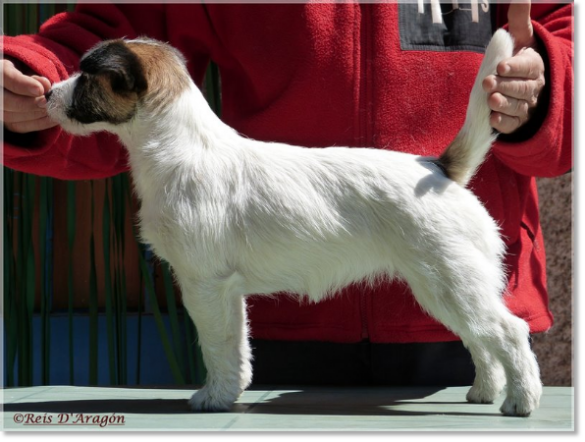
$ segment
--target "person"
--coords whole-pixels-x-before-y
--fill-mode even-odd
[[[543,237],[540,227],[535,176],[557,176],[571,169],[572,37],[572,4],[470,5],[439,5],[434,0],[429,4],[265,4],[261,5],[149,4],[80,4],[74,12],[57,15],[43,25],[38,34],[4,38],[4,165],[18,170],[65,179],[91,179],[111,176],[128,170],[126,152],[112,136],[100,133],[90,138],[76,138],[65,133],[46,117],[44,93],[77,69],[81,55],[100,40],[144,35],[169,42],[185,55],[191,75],[200,85],[210,58],[221,69],[223,121],[250,138],[316,147],[339,145],[391,149],[423,155],[437,155],[452,141],[463,122],[469,93],[486,44],[495,28],[507,25],[516,42],[515,55],[498,66],[498,75],[485,78],[482,86],[491,93],[492,126],[502,134],[470,186],[499,224],[507,246],[506,265],[510,273],[506,301],[511,311],[527,321],[533,334],[551,328],[553,318],[548,308]],[[458,338],[419,309],[406,285],[394,280],[371,287],[356,283],[334,298],[315,305],[300,305],[294,298],[254,299],[249,309],[254,351],[255,383],[434,385],[469,385],[473,380],[473,365]]]

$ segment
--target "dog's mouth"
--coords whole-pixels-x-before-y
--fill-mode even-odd
[[[68,126],[74,122],[67,117],[67,111],[66,107],[62,101],[55,98],[52,93],[47,99],[47,103],[46,110],[48,118],[62,126]]]
[[[57,84],[45,95],[47,100],[46,110],[48,118],[58,124],[65,131],[73,135],[78,135],[83,136],[93,132],[88,125],[81,122],[72,117],[72,105],[69,103],[67,89],[68,85],[64,84],[63,85]]]
[[[67,121],[66,112],[68,105],[71,101],[72,94],[77,75],[73,75],[69,79],[53,84],[52,88],[45,94],[46,102],[46,110],[50,119],[60,124]]]
[[[60,124],[64,121],[64,112],[62,112],[62,104],[57,100],[53,98],[53,90],[51,89],[45,96],[47,101],[46,110],[48,117],[53,121]]]

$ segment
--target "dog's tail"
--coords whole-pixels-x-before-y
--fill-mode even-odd
[[[470,95],[465,122],[462,128],[454,140],[438,159],[438,163],[445,171],[448,177],[462,186],[465,187],[485,158],[491,146],[497,135],[490,126],[490,115],[491,111],[487,104],[488,94],[482,89],[482,82],[485,77],[491,74],[495,74],[498,63],[504,59],[512,56],[513,48],[513,39],[505,30],[499,29],[493,36],[488,46]]]

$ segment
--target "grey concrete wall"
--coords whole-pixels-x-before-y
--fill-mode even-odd
[[[547,257],[547,270],[550,308],[555,318],[555,325],[546,333],[535,335],[533,341],[533,347],[537,356],[541,370],[544,385],[553,386],[572,386],[572,261],[573,257],[572,230],[572,175],[568,174],[558,178],[538,180],[541,220]]]

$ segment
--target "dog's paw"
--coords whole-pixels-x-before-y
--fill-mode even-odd
[[[225,412],[231,409],[237,397],[229,394],[221,394],[215,389],[205,386],[193,394],[189,401],[190,408],[194,411],[205,412]]]
[[[480,388],[475,386],[475,385],[471,387],[466,396],[466,400],[471,403],[482,404],[489,404],[493,403],[500,393],[501,389],[497,388]]]
[[[504,388],[506,383],[505,375],[502,369],[498,367],[495,367],[490,374],[481,378],[476,378],[475,382],[468,392],[466,398],[468,402],[482,404],[491,404],[497,399]]]
[[[532,411],[538,408],[542,391],[542,386],[538,385],[537,387],[523,391],[513,393],[509,392],[500,410],[503,415],[510,416],[528,417]]]

